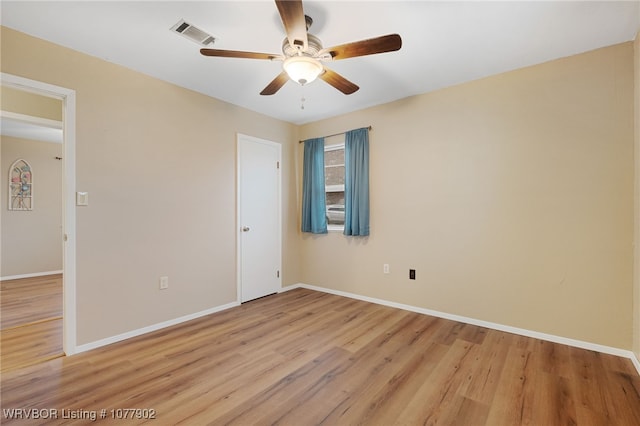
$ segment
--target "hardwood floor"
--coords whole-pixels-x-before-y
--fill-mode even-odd
[[[0,329],[6,329],[26,324],[54,318],[60,318],[62,314],[62,274],[56,274],[47,276],[0,281],[0,304],[1,308],[0,321]]]
[[[62,319],[54,319],[50,320],[33,323],[23,327],[16,327],[6,330],[0,332],[1,340],[0,338],[1,347],[0,360],[1,362],[0,371],[8,371],[43,362],[58,357],[63,356],[62,339]]]
[[[78,355],[51,360],[46,363],[2,373],[2,424],[88,424],[92,421],[69,418],[69,413],[105,413],[105,423],[112,424],[263,425],[418,425],[640,425],[640,379],[630,360],[304,289],[298,289],[247,303],[232,309]],[[57,419],[30,421],[7,419],[8,409],[56,409]],[[156,419],[135,418],[125,421],[112,418],[130,408],[151,409]]]
[[[7,371],[38,363],[57,357],[63,356],[62,339],[62,274],[5,281],[0,282],[0,371]]]

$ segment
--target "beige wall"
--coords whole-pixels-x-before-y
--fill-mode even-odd
[[[58,121],[62,121],[62,105],[60,100],[39,95],[7,87],[0,87],[0,108],[4,111],[44,118]]]
[[[637,357],[640,359],[640,30],[636,36],[634,43],[634,92],[635,106],[634,110],[635,134],[634,154],[635,162],[635,206],[634,210],[635,226],[634,241],[635,253],[634,266],[635,264],[634,277],[634,306],[633,349]]]
[[[289,284],[300,281],[298,274],[297,234],[295,230],[295,203],[290,201],[295,195],[293,157],[297,131],[295,126],[195,93],[124,68],[2,27],[2,71],[76,90],[77,108],[77,191],[89,191],[90,206],[77,208],[77,344],[83,344],[236,301],[235,149],[237,132],[283,143],[283,218],[285,225],[283,240],[283,284]],[[158,291],[158,277],[169,275],[169,290]]]
[[[90,192],[90,206],[77,209],[78,345],[235,301],[235,134],[239,132],[283,143],[284,285],[302,282],[552,334],[627,349],[632,348],[633,190],[633,44],[627,43],[437,91],[300,127],[278,121],[58,46],[2,28],[2,71],[77,90],[77,190]],[[333,133],[371,124],[372,236],[366,239],[347,239],[339,234],[317,237],[298,234],[299,176],[297,139]],[[160,275],[170,276],[170,289],[160,293],[157,280]],[[408,281],[408,268],[417,268],[417,281]],[[382,263],[391,264],[391,274],[382,275]]]
[[[334,233],[324,236],[302,236],[303,282],[319,286],[619,348],[632,348],[633,192],[633,44],[627,43],[495,76],[300,127],[301,139],[372,125],[370,154],[371,168],[371,236],[365,239],[349,238]],[[408,280],[408,269],[417,269],[417,280]],[[390,264],[391,274],[382,274],[382,263]]]
[[[0,155],[2,183],[0,206],[1,228],[1,253],[0,276],[4,277],[62,270],[62,162],[54,157],[62,156],[62,145],[3,136],[0,140]],[[30,211],[8,211],[7,183],[6,179],[9,175],[9,168],[14,161],[21,158],[25,160],[32,166],[33,180],[34,209]]]

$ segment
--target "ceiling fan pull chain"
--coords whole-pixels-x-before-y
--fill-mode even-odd
[[[306,100],[304,96],[304,86],[301,86],[301,110],[303,110],[305,109],[304,104],[305,100]]]

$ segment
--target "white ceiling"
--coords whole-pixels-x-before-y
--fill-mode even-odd
[[[319,80],[304,87],[290,81],[274,96],[260,96],[259,92],[281,71],[281,63],[262,60],[203,57],[199,52],[200,46],[168,30],[182,18],[217,37],[215,48],[280,54],[284,32],[274,1],[112,1],[94,2],[51,1],[41,2],[3,0],[1,21],[3,25],[261,113],[296,124],[310,122],[494,74],[634,39],[640,24],[640,1],[634,1],[468,2],[448,1],[304,1],[304,11],[315,20],[309,32],[320,38],[326,47],[393,33],[401,34],[404,44],[400,51],[333,62],[328,66],[361,87],[359,91],[347,96]],[[306,98],[304,110],[300,108],[302,97]]]

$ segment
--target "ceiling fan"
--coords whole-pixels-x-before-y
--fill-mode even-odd
[[[337,60],[388,52],[400,50],[402,43],[401,37],[397,34],[392,34],[340,45],[324,49],[321,42],[317,37],[307,32],[313,20],[304,14],[302,0],[275,0],[287,36],[282,43],[282,55],[240,51],[204,48],[200,50],[202,55],[218,57],[279,60],[283,60],[283,71],[260,92],[261,95],[273,95],[290,79],[302,85],[310,83],[318,77],[348,96],[357,91],[359,87],[339,74],[327,67],[322,62]]]

